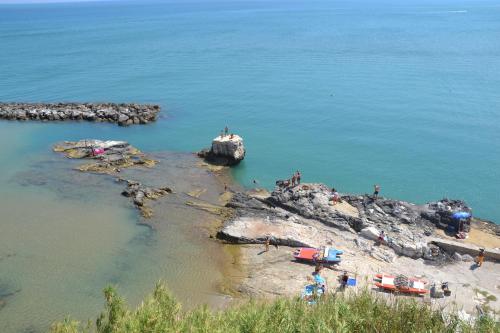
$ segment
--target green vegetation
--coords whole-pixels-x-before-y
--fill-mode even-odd
[[[339,295],[325,296],[317,305],[309,305],[298,298],[288,299],[279,299],[267,302],[249,301],[244,304],[218,312],[214,312],[205,306],[189,311],[182,311],[180,304],[176,301],[162,284],[158,284],[150,297],[134,311],[128,310],[123,300],[111,286],[104,290],[106,302],[105,310],[98,318],[94,324],[88,323],[86,325],[67,319],[63,322],[54,324],[51,333],[68,333],[91,332],[105,333],[180,332],[266,332],[389,332],[465,332],[500,332],[500,324],[489,317],[482,317],[472,326],[462,322],[454,315],[444,320],[441,312],[432,310],[426,305],[412,299],[398,298],[390,302],[365,290],[356,295],[349,296]]]

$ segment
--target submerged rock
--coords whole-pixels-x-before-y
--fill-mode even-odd
[[[198,156],[205,159],[209,163],[218,165],[231,166],[237,164],[244,159],[246,151],[243,142],[243,140],[240,136],[231,134],[232,135],[225,135],[219,136],[213,139],[211,148],[202,150],[203,151],[198,152]]]
[[[145,186],[135,181],[120,179],[117,180],[127,182],[127,188],[123,191],[121,195],[132,198],[134,205],[140,210],[141,214],[144,218],[148,218],[152,217],[152,209],[146,204],[147,200],[155,200],[167,194],[168,193],[172,193],[172,189],[168,187],[157,188],[153,188]]]

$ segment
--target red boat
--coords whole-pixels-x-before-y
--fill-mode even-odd
[[[425,289],[426,281],[418,278],[408,278],[403,275],[396,276],[384,274],[376,274],[374,279],[375,281],[375,285],[381,289],[391,291],[395,291],[403,293],[421,295],[428,293],[428,289]]]
[[[294,258],[300,261],[315,262],[319,262],[329,264],[336,264],[340,263],[341,259],[340,255],[342,255],[343,251],[328,247],[319,249],[313,248],[300,248],[296,250],[293,254]]]

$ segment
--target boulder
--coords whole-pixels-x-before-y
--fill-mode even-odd
[[[213,155],[217,156],[226,157],[234,161],[234,163],[237,163],[244,159],[245,155],[245,148],[243,144],[243,140],[240,136],[236,135],[227,136],[217,137],[213,139],[212,144],[211,151]]]
[[[472,257],[472,256],[468,254],[465,254],[461,256],[461,260],[465,262],[470,262],[474,261],[474,257]]]
[[[212,144],[210,149],[205,149],[199,152],[198,151],[198,156],[204,158],[208,162],[212,164],[219,165],[231,166],[237,164],[244,159],[246,151],[244,145],[243,140],[240,136],[236,135],[226,135],[224,136],[218,136],[212,140]]]
[[[361,230],[360,235],[365,238],[372,240],[377,240],[380,234],[380,232],[376,227],[370,226],[371,227],[367,227]]]

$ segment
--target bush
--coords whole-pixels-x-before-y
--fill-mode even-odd
[[[327,295],[315,305],[310,305],[298,298],[283,298],[268,302],[251,300],[237,307],[231,307],[223,311],[212,311],[206,305],[190,311],[183,312],[180,305],[172,296],[163,284],[158,284],[151,296],[134,311],[126,309],[122,298],[118,296],[114,288],[108,287],[104,291],[106,301],[105,309],[98,318],[95,325],[90,324],[84,325],[68,319],[52,326],[51,333],[69,333],[86,332],[109,333],[210,332],[232,333],[237,332],[267,333],[272,332],[378,332],[461,332],[465,333],[485,332],[489,333],[500,332],[499,324],[489,317],[482,317],[472,325],[460,321],[457,316],[450,316],[445,322],[440,311],[433,310],[426,305],[411,299],[398,298],[390,302],[373,294],[367,290],[363,290],[359,294],[347,296],[341,295]]]

